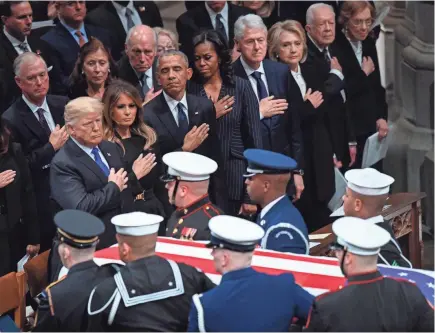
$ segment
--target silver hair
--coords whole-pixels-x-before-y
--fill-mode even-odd
[[[168,50],[166,51],[165,51],[157,58],[156,67],[158,69],[160,64],[160,60],[164,57],[171,56],[180,56],[183,60],[187,67],[189,67],[189,63],[188,58],[184,53],[178,50]]]
[[[44,65],[46,70],[48,70],[47,67],[46,63],[44,59],[38,55],[32,52],[24,52],[15,59],[13,63],[13,69],[15,76],[20,76],[21,70],[22,65],[27,63],[30,62],[35,62],[39,59]]]
[[[103,114],[104,105],[99,99],[93,98],[86,96],[82,96],[84,97],[79,97],[68,102],[65,107],[64,114],[65,125],[74,125],[82,118],[88,114],[95,112],[101,115]]]
[[[334,15],[335,17],[335,13],[333,7],[327,4],[323,3],[317,3],[312,5],[307,9],[306,14],[306,24],[312,25],[314,22],[314,14],[315,10],[323,7],[324,8],[328,8]]]
[[[234,38],[238,41],[240,41],[244,36],[245,30],[246,28],[255,29],[263,29],[267,35],[267,28],[262,19],[260,16],[253,14],[246,14],[248,15],[241,16],[238,18],[234,25]]]
[[[130,40],[133,34],[134,33],[140,28],[147,27],[151,29],[154,39],[155,50],[157,50],[157,47],[158,35],[154,29],[146,25],[136,25],[129,30],[126,37],[125,44],[130,45]]]

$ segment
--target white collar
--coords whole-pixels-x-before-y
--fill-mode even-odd
[[[324,48],[321,48],[314,40],[310,35],[311,34],[307,33],[308,36],[311,41],[316,47],[319,51],[323,53]],[[326,50],[329,52],[328,46],[327,45]]]
[[[147,70],[143,73],[140,73],[135,70],[131,64],[130,62],[130,65],[136,74],[139,79],[141,78],[142,74],[145,74],[147,77],[152,79],[153,77],[152,66]]]
[[[214,12],[208,5],[206,1],[205,3],[205,7],[212,21],[214,21],[217,15],[217,14],[221,14],[222,18],[226,21],[228,20],[228,5],[226,2],[225,5],[221,11],[222,12],[218,13]]]
[[[377,215],[377,216],[370,218],[366,219],[366,221],[371,222],[375,224],[384,222],[384,219],[382,215]]]
[[[188,110],[186,94],[186,91],[184,94],[183,98],[179,101],[176,100],[171,97],[164,91],[163,90],[163,95],[171,111],[172,112],[177,106],[180,103],[184,106],[186,110]]]
[[[299,63],[298,64],[298,70],[299,71],[295,72],[291,70],[290,71],[294,78],[295,77],[300,76],[302,75]]]
[[[3,30],[5,35],[12,44],[14,47],[18,46],[23,43],[24,43],[28,44],[27,40],[27,36],[25,36],[25,38],[23,42],[22,42],[11,35],[8,32],[4,26]]]
[[[273,206],[285,196],[284,194],[268,204],[261,210],[260,217],[263,218]]]
[[[73,141],[86,153],[90,156],[92,157],[92,150],[93,148],[88,147],[80,143],[74,138],[71,136],[70,136]],[[97,147],[99,150],[98,146]]]
[[[112,1],[112,3],[117,12],[121,15],[125,15],[126,11],[126,8],[128,8],[134,12],[135,8],[133,4],[133,1],[130,0],[127,6],[125,6],[125,7],[119,4],[114,1]]]
[[[261,62],[259,67],[258,69],[254,69],[247,64],[243,58],[243,55],[240,56],[241,63],[248,77],[249,78],[252,73],[256,72],[256,71],[261,73],[264,75],[265,73],[263,65],[263,62]]]
[[[23,93],[22,98],[27,105],[31,110],[34,114],[40,108],[44,109],[44,111],[49,112],[49,109],[46,98],[44,98],[44,101],[41,106],[38,106],[34,104],[26,98],[24,94]]]

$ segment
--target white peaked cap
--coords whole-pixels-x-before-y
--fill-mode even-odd
[[[145,212],[131,212],[114,216],[111,220],[112,224],[114,224],[118,234],[132,236],[143,236],[152,234],[157,233],[159,228],[159,224],[163,221],[163,217],[158,215],[143,213]]]
[[[172,176],[177,177],[181,180],[188,181],[201,181],[209,179],[211,174],[217,170],[218,166],[215,161],[205,156],[199,154],[188,152],[177,152],[166,153],[163,157],[163,161],[168,167],[168,174]]]
[[[389,176],[378,171],[372,168],[367,168],[363,169],[356,169],[350,170],[345,173],[345,177],[347,181],[348,188],[354,191],[363,195],[374,196],[388,194],[390,189],[390,185],[395,181],[393,177]]]
[[[387,231],[375,224],[371,223],[359,218],[351,217],[343,217],[335,221],[332,226],[333,233],[337,236],[337,243],[344,247],[349,252],[356,254],[356,255],[367,256],[378,254],[381,248],[390,241],[391,236]]]

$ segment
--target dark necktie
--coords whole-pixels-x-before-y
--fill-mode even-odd
[[[149,90],[150,89],[147,83],[147,77],[148,77],[144,72],[141,76],[142,89],[142,90],[144,97]]]
[[[327,48],[324,48],[322,52],[325,60],[328,64],[329,66],[331,61],[332,60],[330,60]]]
[[[94,159],[96,163],[100,168],[105,175],[108,177],[110,172],[109,169],[103,161],[100,156],[98,147],[94,147],[91,152],[94,157]]]
[[[135,26],[134,22],[132,18],[133,12],[130,8],[126,8],[125,17],[126,15],[127,23],[127,32],[132,28]]]
[[[262,73],[256,71],[252,73],[252,75],[255,79],[257,83],[257,89],[258,97],[259,101],[260,101],[265,98],[268,97],[268,93],[265,85],[262,79],[261,78]]]
[[[178,111],[178,125],[180,132],[183,136],[183,137],[187,134],[188,130],[188,121],[185,112],[184,112],[182,103],[178,103],[177,107]]]
[[[20,48],[23,52],[27,52],[31,51],[29,50],[27,42],[22,42],[22,43],[18,45],[19,50]]]
[[[45,110],[41,108],[40,108],[36,110],[39,120],[39,122],[41,126],[48,136],[50,136],[51,132],[51,131],[44,115]]]
[[[226,33],[224,25],[222,21],[221,22],[222,16],[221,14],[217,14],[216,17],[216,25],[215,23],[216,28],[215,30],[220,33],[225,40],[227,42],[228,42]]]

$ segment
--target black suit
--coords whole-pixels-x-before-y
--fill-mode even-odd
[[[356,140],[350,117],[350,112],[348,109],[348,104],[345,103],[341,94],[341,90],[345,88],[346,78],[343,80],[335,74],[330,72],[331,68],[323,54],[307,36],[307,45],[308,47],[307,58],[304,64],[304,68],[309,68],[317,74],[313,79],[318,90],[322,92],[324,100],[323,107],[327,109],[326,121],[329,129],[334,152],[338,161],[343,163],[342,171],[345,171],[350,162],[349,149],[349,143]],[[339,62],[342,63],[335,42],[328,47],[331,57],[337,57]]]
[[[126,32],[116,10],[116,9],[111,1],[107,1],[106,3],[89,12],[85,20],[94,25],[104,28],[110,32],[110,36],[112,43],[112,55],[116,62],[121,58],[125,43],[126,37]],[[133,4],[139,15],[143,24],[152,27],[158,26],[163,27],[163,23],[158,8],[153,1],[134,1]]]
[[[292,74],[290,77],[290,87],[291,101],[300,117],[304,151],[304,190],[301,196],[300,200],[296,201],[295,205],[301,213],[310,232],[316,230],[329,223],[330,212],[327,207],[328,202],[332,197],[335,191],[335,181],[332,143],[326,120],[329,110],[325,102],[317,108],[314,108],[310,101],[304,100],[299,87]],[[302,64],[300,66],[302,76],[305,82],[307,91],[310,87],[314,91],[321,90],[324,82],[320,82],[317,78],[319,74],[314,67],[309,67]]]
[[[287,65],[274,62],[267,59],[263,61],[263,65],[268,85],[269,96],[275,96],[275,99],[286,99],[289,104],[288,108],[284,115],[276,115],[271,118],[270,127],[262,120],[263,145],[265,149],[285,154],[295,159],[298,164],[298,168],[303,168],[303,150],[299,116],[294,104],[290,96],[289,77],[290,73]],[[234,75],[247,79],[247,75],[239,58],[233,65]]]
[[[128,56],[124,54],[118,63],[118,77],[123,80],[128,82],[137,88],[140,94],[143,99],[145,97],[142,90],[142,86],[138,77],[135,71],[130,64]],[[154,61],[152,69],[153,77],[152,79],[153,83],[154,91],[161,89],[161,87],[157,79],[157,69],[156,67],[157,61]]]
[[[218,169],[212,177],[211,186],[209,190],[213,202],[223,209],[227,201],[227,190],[218,179],[223,179],[223,170],[221,160],[221,152],[217,134],[216,117],[216,113],[213,104],[209,99],[187,94],[186,98],[188,106],[188,113],[189,131],[195,126],[199,126],[205,123],[209,125],[209,137],[196,149],[193,152],[209,157],[218,163]],[[167,153],[181,150],[184,141],[184,137],[180,132],[173,115],[164,97],[163,92],[144,106],[144,121],[156,131],[161,153],[162,157]]]
[[[37,207],[41,230],[41,251],[51,248],[51,244],[55,231],[55,227],[52,221],[52,217],[49,201],[50,192],[49,181],[49,176],[50,164],[56,152],[49,141],[49,137],[44,131],[37,119],[21,97],[3,114],[3,118],[7,123],[11,131],[13,141],[21,144],[23,152],[28,160],[36,196]],[[48,95],[47,102],[53,119],[56,125],[64,126],[63,112],[68,99],[62,96]]]
[[[121,192],[118,187],[114,182],[108,182],[108,178],[102,171],[95,161],[87,154],[70,138],[53,159],[50,174],[51,198],[63,209],[75,209],[82,210],[97,216],[104,222],[106,229],[104,234],[100,236],[100,241],[97,248],[104,248],[112,245],[116,243],[115,234],[115,228],[111,223],[111,218],[119,214],[131,211],[133,203],[133,198],[129,186]],[[123,160],[121,151],[116,144],[107,141],[103,141],[99,144],[99,148],[103,154],[110,168],[114,168],[116,172],[121,168],[125,168],[125,164]]]
[[[381,84],[378,57],[375,43],[372,38],[367,38],[362,43],[363,57],[371,57],[375,66],[375,70],[368,77],[363,71],[347,38],[341,32],[336,35],[336,41],[340,62],[346,82],[346,97],[351,120],[355,133],[358,148],[357,159],[354,167],[357,168],[361,167],[365,141],[371,135],[377,132],[376,121],[381,118],[388,120],[388,106],[386,102],[385,91]]]
[[[76,40],[64,26],[62,23],[58,22],[55,27],[52,27],[47,33],[42,36],[42,39],[49,45],[51,50],[53,63],[61,71],[62,79],[62,84],[66,87],[68,87],[68,80],[73,70],[80,51],[80,47]],[[110,33],[106,30],[90,24],[85,24],[85,29],[88,40],[92,37],[99,39],[110,51],[111,46],[110,43]]]
[[[235,97],[235,102],[232,107],[232,111],[217,119],[217,134],[220,144],[220,150],[222,154],[222,162],[225,172],[225,178],[229,199],[232,203],[229,211],[226,211],[226,214],[237,215],[241,204],[251,202],[245,190],[244,180],[243,175],[246,171],[247,164],[243,155],[244,149],[255,148],[263,148],[260,125],[259,116],[258,100],[250,87],[250,83],[245,80],[238,77],[234,77],[234,85],[231,85],[223,83],[219,96],[220,99],[227,95]],[[202,84],[191,82],[189,85],[189,92],[198,96],[207,97],[207,96]]]
[[[213,25],[204,4],[203,4],[189,10],[176,19],[176,28],[179,36],[180,48],[188,57],[190,62],[193,63],[193,49],[192,38],[198,33],[203,30],[213,29]],[[233,48],[234,44],[234,24],[239,17],[253,12],[249,9],[232,4],[227,1],[228,9],[228,17],[229,49]]]
[[[17,99],[21,96],[21,92],[14,80],[15,75],[13,69],[13,62],[18,57],[18,53],[12,44],[2,30],[0,34],[0,69],[4,70],[3,75],[8,87],[8,93],[4,102],[4,108],[8,107]],[[55,94],[62,94],[66,93],[66,88],[62,85],[58,84],[61,80],[59,68],[54,65],[51,55],[51,51],[47,43],[43,41],[37,36],[29,35],[27,41],[32,51],[33,52],[40,55],[46,62],[48,68],[52,67],[49,72],[50,82],[50,93]]]

